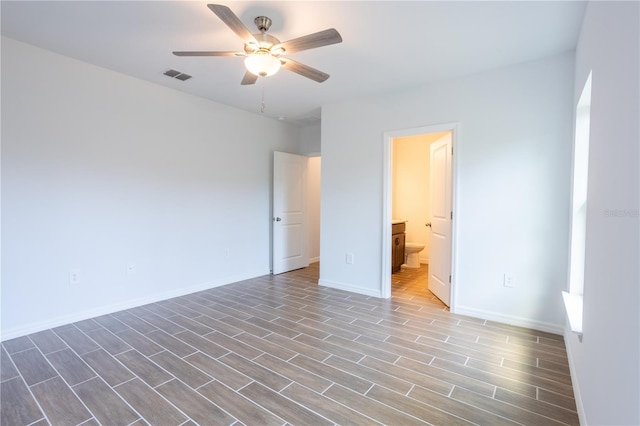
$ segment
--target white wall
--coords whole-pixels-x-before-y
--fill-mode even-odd
[[[308,230],[308,247],[309,261],[312,263],[320,261],[320,216],[321,194],[321,157],[309,157],[308,161],[307,180],[307,194]]]
[[[640,43],[639,24],[640,8],[638,2],[591,2],[587,7],[576,54],[574,108],[589,73],[592,69],[592,81],[589,178],[585,263],[583,335],[582,343],[568,331],[565,336],[572,368],[572,377],[582,423],[592,425],[640,425],[640,298],[638,262],[640,258],[639,239],[640,180],[639,165],[639,145]]]
[[[562,333],[564,325],[564,313],[559,293],[566,283],[571,136],[572,132],[573,52],[552,58],[416,88],[406,92],[358,99],[326,106],[322,110],[322,146],[323,164],[321,220],[321,284],[379,296],[382,284],[381,266],[383,230],[382,216],[383,158],[384,132],[458,121],[460,130],[454,161],[456,173],[454,211],[456,232],[453,280],[457,295],[454,299],[455,311]],[[516,277],[516,288],[503,288],[503,275],[506,271]],[[354,265],[345,264],[346,252],[354,253]]]
[[[2,339],[134,305],[269,273],[272,150],[298,152],[298,128],[135,79],[11,40],[2,38]],[[69,269],[80,269],[80,284],[69,284]],[[135,263],[136,274],[126,275],[126,264]]]
[[[319,155],[321,151],[321,126],[322,125],[318,124],[311,125],[305,126],[300,129],[300,153],[304,155]]]
[[[311,263],[320,261],[320,216],[321,160],[320,156],[321,150],[321,124],[314,124],[300,128],[300,154],[309,156],[307,175],[307,200],[308,222],[308,234],[309,258]]]

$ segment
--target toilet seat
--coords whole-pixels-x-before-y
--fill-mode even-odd
[[[413,249],[419,251],[423,250],[425,246],[424,244],[407,242],[409,243],[405,243],[405,250],[408,249]]]

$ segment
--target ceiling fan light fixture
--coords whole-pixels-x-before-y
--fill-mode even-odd
[[[277,46],[275,46],[270,49],[271,56],[272,55],[277,57],[284,54],[285,53],[285,49],[283,47]]]
[[[245,45],[244,49],[247,54],[252,54],[256,52],[260,49],[260,46],[256,43],[251,42],[246,44]]]
[[[268,51],[259,51],[247,56],[245,59],[245,66],[249,72],[257,76],[266,77],[274,75],[281,67],[281,63],[279,59],[273,56]]]

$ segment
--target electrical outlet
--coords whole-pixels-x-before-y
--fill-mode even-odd
[[[352,253],[347,253],[346,256],[346,264],[354,264],[354,254]]]
[[[132,275],[136,274],[137,268],[136,269],[136,264],[132,263],[128,263],[126,266],[126,274],[128,275]]]
[[[506,273],[505,272],[503,283],[504,287],[512,288],[515,287],[515,279],[513,275]]]
[[[72,285],[76,285],[80,284],[80,270],[78,269],[71,269],[69,272],[69,283]]]

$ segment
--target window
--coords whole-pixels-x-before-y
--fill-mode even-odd
[[[582,329],[583,296],[584,280],[587,209],[590,120],[592,76],[590,72],[576,107],[576,120],[574,150],[571,234],[569,292],[563,292],[566,309],[572,331],[581,335]]]

